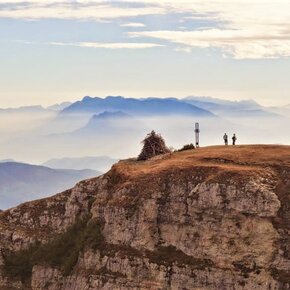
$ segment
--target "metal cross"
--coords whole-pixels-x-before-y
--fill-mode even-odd
[[[195,144],[198,149],[199,146],[199,135],[200,131],[199,127],[199,123],[195,123],[195,142],[196,140]]]

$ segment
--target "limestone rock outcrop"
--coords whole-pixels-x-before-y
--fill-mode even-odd
[[[279,290],[290,289],[290,146],[238,146],[234,148],[212,147],[175,153],[166,156],[162,159],[139,162],[132,160],[121,161],[103,176],[81,182],[71,189],[49,198],[30,202],[0,213],[0,289],[47,289],[51,290],[134,289],[155,289],[238,290],[252,289],[259,290]],[[26,276],[17,269],[22,267],[21,261],[28,264]],[[56,250],[57,246],[69,250],[64,255]]]

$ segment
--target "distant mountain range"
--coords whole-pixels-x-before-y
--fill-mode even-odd
[[[45,166],[56,169],[74,169],[79,170],[86,169],[90,169],[102,172],[106,172],[110,169],[112,165],[118,161],[119,160],[115,159],[105,156],[99,156],[97,157],[89,157],[71,158],[67,158],[51,159],[44,163],[42,164]]]
[[[112,112],[117,111],[121,111],[128,114],[135,116],[149,116],[156,115],[160,116],[169,115],[187,115],[202,117],[214,117],[214,114],[206,110],[193,105],[174,98],[164,98],[166,99],[156,98],[134,99],[135,98],[114,97],[110,96],[103,99],[103,98],[96,97],[92,98],[87,96],[80,101],[74,103],[62,110],[60,114],[97,114],[106,111]]]
[[[273,113],[277,116],[281,110],[283,112],[290,110],[290,104],[278,107],[266,107],[262,106],[253,100],[232,101],[210,97],[204,97],[190,96],[182,99],[172,98],[127,98],[120,96],[109,96],[105,98],[85,96],[82,100],[74,102],[65,102],[45,107],[39,105],[31,106],[24,106],[16,108],[0,108],[0,113],[30,113],[59,112],[62,117],[72,114],[87,114],[91,115],[106,112],[115,112],[119,111],[133,116],[168,115],[180,115],[203,116],[208,117],[221,114],[229,111],[232,115],[242,113],[257,114],[257,116],[262,116]]]
[[[48,111],[60,111],[64,109],[72,104],[72,102],[62,102],[64,103],[56,104],[46,107],[44,107],[40,105],[28,106],[24,106],[12,108],[0,108],[0,113],[36,113]]]
[[[0,113],[37,113],[47,111],[47,109],[39,105],[35,106],[26,106],[15,108],[0,108]]]
[[[213,109],[214,108],[218,105],[221,107],[235,108],[242,109],[255,109],[262,108],[262,106],[255,101],[250,99],[249,100],[233,101],[216,98],[210,97],[205,97],[189,96],[187,97],[182,99],[183,101],[190,102],[198,103],[203,104],[213,105]]]
[[[234,117],[238,118],[243,117],[281,117],[280,115],[268,108],[264,107],[252,100],[235,101],[231,101],[225,100],[209,97],[187,97],[182,100],[186,102],[212,112],[213,113],[221,117]]]
[[[161,133],[167,141],[169,146],[176,148],[182,147],[186,143],[194,142],[194,122],[201,122],[201,145],[219,144],[220,138],[225,132],[238,134],[240,143],[287,143],[290,138],[280,131],[289,123],[290,111],[287,106],[274,108],[265,107],[252,100],[240,101],[235,102],[208,97],[197,97],[193,96],[182,99],[170,98],[147,98],[139,99],[120,97],[103,98],[85,97],[79,101],[72,103],[67,102],[46,108],[38,107],[15,108],[15,114],[6,114],[0,121],[0,157],[4,159],[10,157],[16,160],[27,160],[27,156],[31,156],[29,162],[36,163],[53,158],[62,158],[66,156],[117,156],[122,159],[131,156],[136,156],[140,150],[141,142],[148,132],[155,130]],[[33,111],[41,111],[34,115]],[[58,164],[58,168],[65,167]]]
[[[71,170],[53,169],[46,167],[14,162],[4,162],[0,164],[0,209],[3,209],[14,206],[22,202],[44,197],[56,192],[59,192],[69,188],[79,181],[102,174],[100,172],[91,170]]]

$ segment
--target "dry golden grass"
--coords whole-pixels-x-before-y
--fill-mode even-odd
[[[222,169],[244,172],[262,169],[269,166],[290,166],[290,146],[272,145],[243,145],[239,146],[213,146],[169,154],[164,155],[164,157],[141,162],[132,159],[119,162],[113,167],[118,173],[129,178],[137,177],[143,175],[150,174],[157,174],[160,172],[170,169],[184,169],[198,167],[211,167],[213,166]]]

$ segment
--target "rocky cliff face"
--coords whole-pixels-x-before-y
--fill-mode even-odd
[[[103,176],[81,182],[72,189],[49,198],[28,203],[0,213],[0,289],[47,289],[51,290],[96,289],[172,289],[235,290],[250,289],[263,290],[290,289],[290,146],[239,146],[234,148],[214,147],[175,153],[162,158],[144,162],[137,162],[133,160],[121,161]]]

